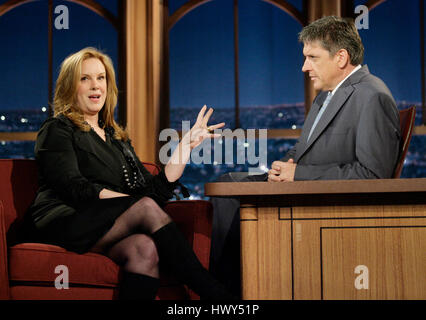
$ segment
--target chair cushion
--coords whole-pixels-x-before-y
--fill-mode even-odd
[[[69,284],[82,285],[89,285],[105,287],[116,287],[119,281],[119,267],[111,260],[105,256],[94,253],[79,254],[67,251],[59,246],[37,243],[22,243],[9,248],[9,277],[10,281],[28,282],[50,282],[53,286],[55,280],[60,274],[55,272],[55,268],[59,265],[63,265],[68,268]]]
[[[118,292],[116,288],[104,287],[78,287],[71,285],[68,290],[57,290],[53,285],[45,286],[31,286],[26,283],[23,285],[15,285],[10,288],[10,299],[15,300],[115,300],[118,296]]]

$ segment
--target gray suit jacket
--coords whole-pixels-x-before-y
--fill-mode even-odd
[[[307,143],[307,137],[322,104],[327,96],[327,92],[322,92],[317,95],[308,114],[300,137],[296,144],[281,161],[286,161],[292,157],[297,164],[294,180],[325,180],[358,179],[391,178],[399,157],[400,149],[400,136],[399,113],[394,100],[389,90],[383,81],[369,73],[368,66],[364,66],[348,78],[335,93]]]

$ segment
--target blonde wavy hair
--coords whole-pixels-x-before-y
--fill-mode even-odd
[[[88,47],[70,55],[62,62],[60,72],[56,84],[53,104],[55,117],[62,114],[72,121],[78,127],[83,131],[89,132],[91,128],[89,124],[85,122],[83,113],[77,105],[77,92],[78,86],[81,76],[81,67],[84,60],[91,58],[95,58],[100,60],[104,66],[106,71],[107,93],[105,103],[100,112],[101,120],[103,119],[104,127],[111,127],[115,130],[114,138],[125,141],[129,138],[127,132],[120,127],[114,120],[114,109],[116,108],[118,91],[115,79],[115,73],[112,61],[109,56],[92,47]]]

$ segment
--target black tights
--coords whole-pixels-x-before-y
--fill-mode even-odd
[[[124,271],[140,274],[147,275],[154,278],[159,278],[159,272],[158,263],[159,259],[156,246],[150,235],[173,220],[159,207],[155,201],[148,197],[144,197],[134,204],[121,215],[116,220],[112,227],[89,251],[104,254],[123,267]]]
[[[118,218],[112,227],[96,244],[90,251],[105,254],[117,263],[121,265],[126,272],[121,291],[124,299],[138,296],[142,298],[152,299],[158,289],[159,281],[159,262],[160,258],[165,267],[179,280],[187,285],[204,299],[234,299],[221,284],[217,282],[201,264],[186,240],[168,215],[150,198],[144,197],[133,205]]]

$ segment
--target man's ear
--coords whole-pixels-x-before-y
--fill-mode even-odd
[[[341,49],[337,51],[336,55],[338,66],[343,69],[344,68],[350,63],[350,57],[348,51],[345,49]]]

